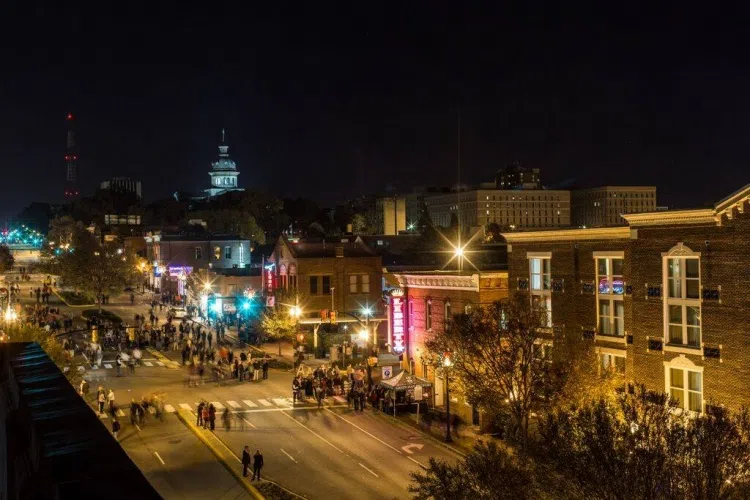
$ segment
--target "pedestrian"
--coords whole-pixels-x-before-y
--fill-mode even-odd
[[[103,391],[99,390],[97,398],[99,406],[99,412],[100,414],[104,414],[104,408],[106,400],[106,397]]]
[[[205,404],[202,400],[198,405],[197,410],[197,418],[196,425],[198,426],[202,426],[203,424],[203,411]]]
[[[228,408],[225,408],[222,414],[222,421],[226,432],[229,432],[231,425],[231,417],[230,412]]]
[[[260,362],[256,359],[253,363],[254,375],[254,379],[255,381],[260,380],[260,374],[261,376],[260,367]]]
[[[134,357],[130,357],[128,361],[129,372],[134,375],[135,373],[135,359]]]
[[[262,365],[262,370],[263,380],[268,379],[268,372],[269,364],[268,357],[264,357]]]
[[[242,454],[243,476],[243,477],[247,477],[248,473],[247,472],[251,462],[251,457],[249,449],[249,446],[246,445],[243,450]]]
[[[135,400],[135,398],[131,399],[130,410],[130,417],[131,425],[135,425],[138,420],[138,416],[139,414],[138,409],[138,405]]]
[[[215,428],[216,409],[213,404],[209,404],[208,408],[209,418],[209,427],[212,432]]]
[[[261,470],[263,466],[263,456],[258,448],[253,456],[253,475],[251,480],[255,480],[256,476],[259,481],[261,480]]]
[[[120,356],[118,355],[115,361],[116,361],[116,365],[117,377],[120,377],[121,375],[121,370],[122,360]]]
[[[113,416],[115,415],[116,409],[115,397],[114,393],[112,389],[111,388],[108,394],[107,399],[109,405],[109,409]]]
[[[112,426],[112,432],[113,436],[117,441],[118,435],[118,433],[121,427],[119,422],[117,419],[113,419]]]
[[[208,426],[209,422],[209,411],[208,406],[204,406],[202,413],[203,427],[205,430]]]
[[[89,383],[84,379],[83,378],[79,386],[79,392],[81,396],[85,398],[87,396],[89,388]]]

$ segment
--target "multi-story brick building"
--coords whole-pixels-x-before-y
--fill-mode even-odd
[[[627,225],[622,215],[632,213],[651,212],[656,210],[656,186],[603,186],[596,188],[575,190],[571,192],[572,225],[576,227],[593,227]]]
[[[390,287],[388,339],[394,353],[403,355],[403,367],[411,372],[432,382],[434,386],[434,405],[440,407],[445,404],[444,379],[436,372],[424,344],[434,333],[443,331],[449,324],[449,319],[456,315],[470,312],[472,308],[485,306],[508,296],[508,275],[505,264],[505,253],[502,247],[502,263],[497,262],[469,271],[417,271],[401,270],[387,273],[385,277]],[[450,408],[464,422],[479,425],[480,416],[477,410],[468,404],[458,392],[451,391],[451,401],[457,403]]]
[[[571,340],[592,342],[599,352],[601,367],[621,371],[629,381],[644,383],[648,389],[669,393],[684,410],[700,412],[708,405],[725,405],[733,409],[750,404],[750,267],[750,189],[750,184],[717,203],[713,209],[681,210],[625,215],[628,226],[619,227],[507,233],[510,289],[523,291],[550,307],[550,325],[554,330],[556,343]]]

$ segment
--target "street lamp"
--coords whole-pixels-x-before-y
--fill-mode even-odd
[[[454,250],[454,255],[457,259],[458,261],[459,271],[462,271],[463,265],[464,253],[464,249],[465,247],[460,246],[460,243],[458,247],[457,245]]]
[[[446,395],[446,442],[452,442],[451,433],[450,404],[449,381],[449,373],[450,369],[453,365],[452,354],[449,352],[444,352],[442,360],[442,365],[444,370]]]

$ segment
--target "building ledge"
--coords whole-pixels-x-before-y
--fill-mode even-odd
[[[683,354],[689,354],[699,356],[703,355],[703,347],[691,347],[682,345],[665,343],[664,342],[663,349],[664,352],[671,352]]]

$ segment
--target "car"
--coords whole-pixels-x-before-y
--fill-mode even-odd
[[[185,308],[179,307],[175,308],[171,308],[170,310],[170,314],[176,319],[181,319],[189,316],[189,315]]]

